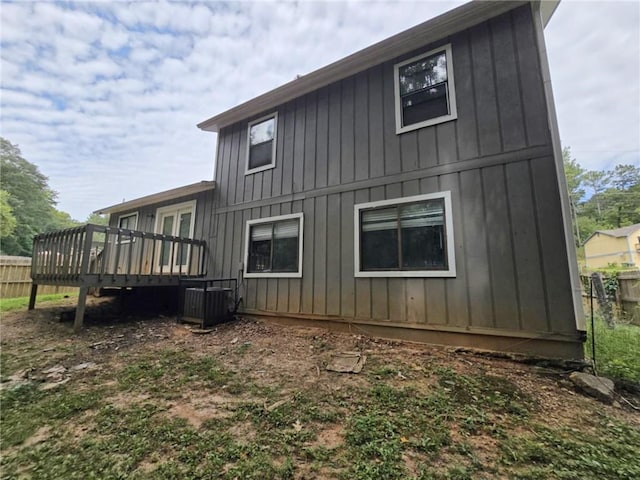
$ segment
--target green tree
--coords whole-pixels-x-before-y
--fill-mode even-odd
[[[607,222],[616,228],[637,223],[640,223],[640,168],[630,165],[621,164],[616,166],[612,174],[612,179],[611,183],[613,187],[606,190],[602,195],[606,200],[605,218]]]
[[[628,190],[636,185],[640,184],[640,168],[632,165],[621,164],[614,167],[612,183],[617,189],[624,191]]]
[[[16,224],[16,220],[13,214],[13,210],[11,206],[8,201],[9,195],[7,191],[0,190],[0,238],[7,237],[11,235],[15,230]]]
[[[581,229],[579,227],[580,223],[578,219],[578,207],[585,194],[583,186],[583,179],[585,171],[571,155],[570,147],[565,147],[562,153],[565,173],[570,201],[571,215],[576,246],[580,246],[583,238]]]
[[[108,225],[109,223],[109,215],[102,215],[95,213],[91,213],[87,218],[85,223],[88,223],[98,225]]]
[[[591,188],[593,192],[592,199],[594,199],[597,211],[598,219],[602,219],[602,193],[610,186],[612,178],[612,172],[608,171],[589,171],[584,174],[583,179],[585,185]]]
[[[19,148],[0,136],[0,189],[6,192],[6,202],[10,207],[15,220],[15,229],[9,234],[2,234],[1,241],[1,247],[2,253],[12,255],[31,255],[32,245],[34,235],[50,230],[69,227],[77,224],[68,214],[55,209],[57,193],[48,186],[48,178],[39,171],[38,167],[23,158]]]

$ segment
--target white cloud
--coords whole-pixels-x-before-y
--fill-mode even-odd
[[[2,4],[1,69],[2,135],[20,146],[25,157],[39,166],[59,195],[59,207],[80,220],[99,207],[212,177],[215,136],[196,130],[195,123],[318,68],[448,10],[462,2],[236,2],[126,2],[110,1],[83,3],[16,2]],[[617,161],[638,162],[638,69],[638,6],[633,4],[606,3],[583,6],[563,1],[546,32],[563,142],[590,168],[605,168]]]

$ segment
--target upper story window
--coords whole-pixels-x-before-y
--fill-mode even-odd
[[[449,191],[355,205],[355,229],[356,233],[355,252],[355,277],[455,277],[456,273],[455,265],[453,227],[451,216],[451,196]]]
[[[248,278],[255,277],[281,277],[300,278],[302,274],[302,249],[303,213],[298,213],[248,221],[246,227],[245,250],[245,258],[246,272],[244,276]]]
[[[248,132],[246,174],[254,173],[275,167],[276,142],[277,134],[277,112],[249,123],[248,128]]]
[[[457,115],[451,44],[439,48],[397,64],[394,66],[395,84],[396,121],[396,133],[401,133],[455,119]]]

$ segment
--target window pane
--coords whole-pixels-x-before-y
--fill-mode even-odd
[[[171,254],[171,241],[163,241],[161,247],[161,265],[169,265]],[[162,234],[169,235],[173,235],[173,223],[174,219],[173,215],[169,215],[164,217],[162,221]]]
[[[296,218],[294,220],[279,222],[275,224],[274,233],[274,238],[289,238],[298,237],[299,222]]]
[[[402,97],[403,125],[409,125],[450,114],[447,89],[446,83],[425,90],[421,90],[409,95]]]
[[[271,118],[260,123],[251,126],[250,131],[250,145],[252,146],[263,143],[268,141],[273,140],[274,136],[275,128],[275,118]]]
[[[361,261],[363,270],[388,269],[396,269],[399,267],[398,254],[398,240],[397,207],[395,207],[364,211],[361,216],[361,223],[362,227],[361,240]]]
[[[444,225],[444,201],[440,199],[416,204],[401,206],[402,267],[412,269],[441,269],[446,268]]]
[[[249,158],[249,169],[252,169],[271,164],[272,162],[273,144],[273,140],[250,147]]]
[[[399,68],[400,92],[401,96],[436,85],[447,81],[447,70],[446,53],[443,51],[429,57],[423,58],[415,62]]]
[[[179,236],[184,238],[188,238],[190,234],[191,218],[191,212],[180,214],[179,232]],[[187,263],[188,252],[189,246],[184,244],[179,244],[179,260],[178,265],[186,265]]]
[[[397,207],[393,206],[394,207],[364,211],[362,214],[362,230],[366,232],[373,231],[393,229],[397,229]]]
[[[362,270],[398,269],[398,248],[397,229],[391,230],[392,229],[364,232],[361,233],[361,266]]]
[[[273,253],[272,272],[296,272],[298,269],[298,236],[285,238],[274,239],[273,248]]]
[[[119,228],[125,229],[129,229],[131,230],[135,228],[135,215],[131,215],[133,216],[121,217],[119,220]]]
[[[297,272],[299,256],[299,235],[300,223],[298,219],[283,221],[250,226],[250,237],[248,273],[261,272]]]
[[[271,263],[270,259],[271,251],[271,240],[260,240],[258,241],[251,241],[249,248],[249,261],[248,272],[262,272],[271,270]]]
[[[262,224],[251,226],[250,235],[251,240],[255,241],[270,240],[272,236],[273,225],[270,223]]]

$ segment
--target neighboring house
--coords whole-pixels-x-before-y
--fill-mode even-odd
[[[242,313],[414,341],[580,359],[585,330],[560,146],[542,29],[558,2],[479,2],[466,4],[202,122],[199,128],[218,134],[214,189],[199,193],[190,234],[206,242],[209,254],[207,276],[241,278]],[[114,226],[175,233],[186,197],[174,194],[167,200],[149,197],[100,210],[111,214]],[[174,209],[168,215],[160,205]]]
[[[584,243],[585,255],[585,264],[587,269],[596,269],[606,267],[613,264],[624,267],[640,267],[640,224],[635,224],[630,226],[609,230],[598,230],[588,237]]]
[[[199,123],[199,128],[218,134],[213,215],[209,276],[244,278],[243,313],[417,341],[575,358],[581,357],[584,328],[575,254],[572,248],[566,189],[542,28],[558,2],[471,2]]]

